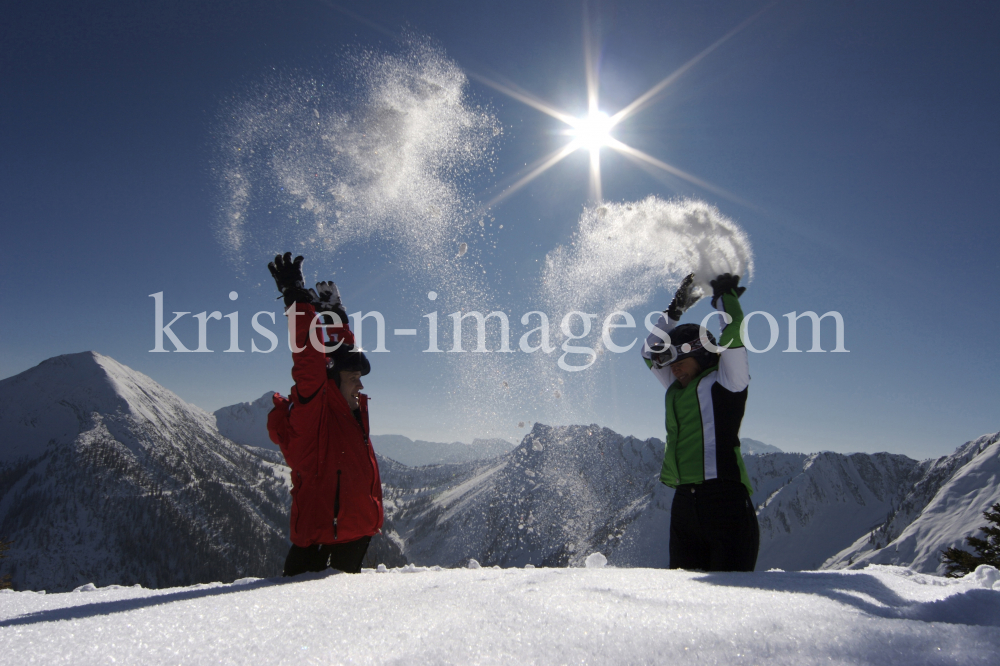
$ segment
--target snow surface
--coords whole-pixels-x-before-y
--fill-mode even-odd
[[[988,566],[962,579],[945,579],[891,566],[873,566],[863,571],[723,573],[710,574],[667,570],[596,568],[529,569],[471,568],[449,570],[409,566],[399,569],[367,571],[361,575],[309,574],[292,579],[245,579],[228,585],[214,584],[160,590],[85,586],[70,594],[0,593],[0,664],[195,663],[249,664],[406,663],[527,663],[858,664],[995,664],[1000,645],[1000,573]]]

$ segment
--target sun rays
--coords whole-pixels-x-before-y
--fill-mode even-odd
[[[469,73],[470,77],[508,96],[556,119],[568,126],[562,133],[571,138],[567,144],[518,171],[510,178],[512,182],[486,204],[487,208],[496,205],[564,159],[579,150],[587,150],[590,158],[589,181],[589,196],[592,201],[600,203],[603,194],[602,190],[600,156],[601,150],[607,148],[617,151],[647,170],[659,171],[687,181],[696,186],[739,203],[747,203],[723,189],[683,171],[613,137],[612,130],[626,119],[655,102],[671,84],[709,54],[741,31],[772,6],[768,5],[731,30],[623,108],[612,115],[601,110],[599,103],[599,81],[597,49],[586,11],[584,15],[584,44],[588,109],[586,116],[577,117],[559,110],[528,92],[511,83],[502,84],[478,74]]]

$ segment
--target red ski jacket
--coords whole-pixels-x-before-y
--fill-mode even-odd
[[[274,400],[276,408],[269,417],[268,427],[272,440],[279,445],[292,472],[291,541],[300,547],[347,542],[376,534],[383,524],[383,499],[378,465],[369,437],[367,395],[359,395],[360,424],[333,379],[327,379],[325,354],[310,345],[309,330],[316,311],[311,305],[295,303],[288,319],[299,313],[295,320],[295,347],[303,351],[293,352],[292,387],[289,401],[276,394]]]

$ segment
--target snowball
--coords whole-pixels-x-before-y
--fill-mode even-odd
[[[987,589],[995,589],[1000,581],[1000,571],[994,567],[989,565],[979,565],[974,572],[970,573],[966,577],[981,587]]]
[[[606,566],[607,562],[607,558],[600,552],[595,552],[588,556],[585,561],[585,568],[602,568]]]
[[[469,563],[468,561],[467,568],[470,569],[480,569],[481,567],[480,563],[476,560],[470,558]]]

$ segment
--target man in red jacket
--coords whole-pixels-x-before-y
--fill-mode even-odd
[[[293,480],[290,536],[293,543],[284,564],[284,576],[331,568],[358,574],[371,537],[379,532],[383,522],[382,490],[377,462],[369,437],[368,409],[361,378],[371,370],[366,356],[356,348],[336,286],[331,282],[318,283],[315,290],[305,288],[301,267],[304,257],[278,256],[268,266],[284,299],[294,342],[292,375],[295,382],[288,401],[275,395],[275,404],[288,410],[277,409],[272,414],[279,420],[284,419],[280,436],[269,419],[269,430],[279,445],[291,470]],[[318,314],[333,312],[341,319],[336,325],[317,326]],[[322,328],[329,334],[329,343],[322,342]],[[333,320],[325,314],[327,325]]]

